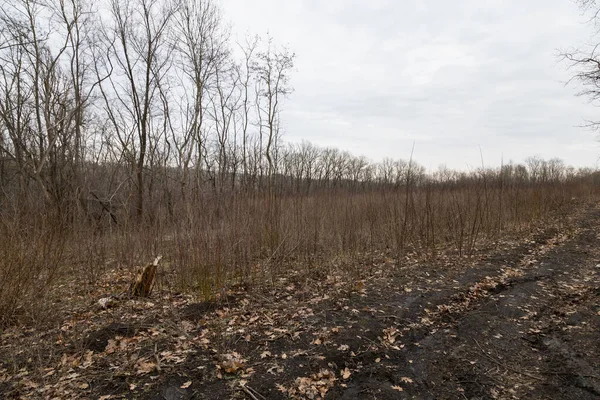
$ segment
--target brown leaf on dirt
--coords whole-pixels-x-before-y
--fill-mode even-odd
[[[158,365],[154,362],[146,359],[140,359],[136,364],[136,374],[141,375],[149,373],[155,370],[157,366]]]
[[[179,387],[182,389],[186,389],[191,386],[192,382],[193,381],[188,381],[184,383]]]
[[[340,373],[343,379],[346,380],[351,376],[351,372],[346,366],[346,368],[340,371]]]
[[[268,351],[263,351],[260,356],[261,359],[264,359],[268,357],[271,357],[272,353]]]
[[[400,333],[397,328],[391,327],[383,330],[383,337],[384,341],[388,344],[394,344],[396,340],[397,336],[399,336]]]
[[[111,354],[115,352],[118,348],[118,344],[116,340],[112,339],[109,339],[105,349],[105,351],[107,354]]]
[[[311,399],[309,400],[323,399],[330,388],[332,388],[337,380],[334,373],[323,368],[320,372],[309,377],[300,377],[296,379],[294,387],[286,389],[288,394],[295,399]]]
[[[61,360],[61,366],[65,367],[72,368],[78,367],[81,363],[81,360],[75,355],[69,355],[65,353],[62,357]]]
[[[84,369],[90,367],[93,363],[93,356],[94,352],[90,350],[85,353],[83,358],[83,362],[82,366]]]
[[[219,357],[220,359],[217,368],[223,371],[228,374],[234,374],[242,370],[245,366],[246,360],[241,357],[239,353],[233,352],[231,353],[223,354]]]

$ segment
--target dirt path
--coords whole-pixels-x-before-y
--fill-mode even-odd
[[[146,303],[132,303],[99,313],[92,313],[82,328],[45,333],[50,342],[57,335],[65,345],[62,353],[53,354],[60,367],[46,365],[45,388],[30,380],[29,387],[17,383],[18,376],[10,375],[0,387],[9,398],[59,398],[220,399],[275,399],[298,398],[354,399],[523,399],[600,399],[600,208],[596,205],[587,208],[565,226],[545,228],[535,235],[463,265],[419,264],[404,268],[393,268],[385,257],[373,265],[365,265],[369,278],[349,285],[345,277],[323,274],[308,285],[291,277],[280,281],[276,288],[261,293],[240,291],[232,294],[228,303],[217,305],[167,298]],[[51,351],[36,349],[37,354]]]
[[[565,241],[523,264],[515,266],[513,271],[497,280],[498,284],[481,297],[437,320],[435,325],[438,331],[417,335],[420,345],[412,347],[406,352],[408,357],[417,359],[415,367],[410,369],[417,383],[415,393],[422,397],[456,397],[457,392],[467,398],[523,398],[600,399],[600,282],[598,224],[600,216],[599,210],[590,210],[581,223],[581,229]]]

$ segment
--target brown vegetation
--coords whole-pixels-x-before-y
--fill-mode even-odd
[[[287,144],[281,140],[281,104],[291,91],[290,75],[295,55],[276,46],[271,39],[249,38],[243,46],[231,43],[216,6],[209,1],[164,2],[144,0],[89,2],[82,0],[43,3],[21,0],[1,3],[0,74],[0,257],[0,314],[3,324],[38,318],[50,305],[45,296],[61,287],[66,279],[92,285],[108,269],[143,264],[159,253],[165,255],[164,285],[173,290],[192,292],[208,298],[234,282],[272,281],[288,268],[318,268],[320,262],[383,249],[399,261],[408,253],[433,258],[441,251],[468,256],[480,245],[493,242],[504,232],[525,230],[575,198],[595,194],[598,177],[595,171],[567,168],[558,160],[529,159],[525,165],[508,164],[496,169],[482,168],[468,172],[455,172],[443,168],[431,173],[411,160],[388,160],[376,164],[333,148],[322,149],[309,143]]]
[[[508,367],[477,344],[482,360],[496,369],[493,386],[462,348],[461,366],[445,351],[449,372],[432,360],[420,360],[432,380],[416,373],[411,365],[399,376],[396,368],[408,359],[400,339],[416,360],[423,338],[450,349],[453,339],[470,340],[450,319],[465,315],[475,320],[488,301],[506,302],[494,294],[518,283],[517,298],[531,308],[528,339],[541,348],[549,346],[539,331],[565,321],[581,301],[588,319],[596,300],[594,256],[600,216],[588,200],[598,198],[599,171],[567,167],[558,159],[529,158],[525,163],[461,171],[427,171],[412,159],[375,162],[332,148],[321,148],[307,142],[287,143],[282,140],[282,104],[290,93],[294,55],[270,39],[250,38],[240,45],[232,43],[215,4],[208,0],[136,0],[68,1],[0,0],[0,335],[0,390],[15,398],[78,398],[79,392],[105,399],[133,394],[148,398],[158,381],[167,390],[193,390],[214,399],[213,386],[223,398],[268,396],[358,398],[363,392],[394,399],[403,388],[417,395],[444,387],[452,394],[470,385],[470,396],[522,393],[535,385],[521,384],[525,376],[558,385],[553,360],[529,357],[547,369],[535,374]],[[550,322],[533,318],[544,306],[565,314]],[[495,350],[503,355],[520,338],[519,327]],[[600,388],[586,382],[573,385],[583,393],[598,395]],[[541,276],[561,284],[529,288]],[[569,277],[548,264],[569,262]],[[255,379],[256,391],[246,380],[258,371],[269,379]],[[511,328],[514,322],[497,308],[493,312]],[[130,296],[152,296],[150,301],[118,296],[129,288]],[[596,341],[596,330],[579,341],[584,344]],[[490,318],[472,323],[477,328],[491,326]],[[447,339],[432,335],[441,331],[453,332]],[[519,314],[521,305],[509,303],[510,311]],[[540,307],[527,296],[538,292]],[[137,277],[134,265],[148,265]],[[239,385],[235,389],[223,383],[231,378]],[[576,367],[565,372],[578,379]],[[431,343],[428,354],[440,353]],[[565,332],[551,332],[564,341]],[[472,373],[484,380],[470,382]]]

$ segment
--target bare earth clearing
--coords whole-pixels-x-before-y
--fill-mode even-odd
[[[122,271],[106,277],[107,285],[90,294],[75,286],[62,289],[74,298],[63,302],[62,321],[48,329],[10,329],[2,333],[0,352],[0,398],[170,399],[390,399],[413,398],[438,399],[596,399],[600,397],[600,205],[586,204],[532,234],[498,243],[494,249],[481,250],[474,258],[441,257],[431,262],[409,258],[398,268],[387,255],[361,255],[360,277],[351,278],[333,268],[307,271],[282,278],[264,288],[239,286],[230,289],[218,303],[198,302],[187,296],[157,290],[148,300],[123,300],[103,311],[96,301],[114,290],[114,281],[125,288],[128,282]]]

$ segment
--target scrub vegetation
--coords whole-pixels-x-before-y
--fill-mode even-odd
[[[523,164],[509,162],[493,167],[484,164],[460,172],[443,167],[428,171],[412,158],[412,149],[398,149],[406,157],[375,162],[338,149],[284,141],[285,101],[291,95],[295,55],[271,37],[248,37],[242,44],[232,41],[216,4],[207,0],[0,1],[0,398],[391,398],[432,396],[436,398],[518,398],[522,396],[585,398],[600,395],[597,354],[582,359],[576,348],[597,344],[598,296],[597,207],[600,173],[593,169],[568,167],[559,159],[528,158]],[[479,317],[488,312],[506,325]],[[515,341],[522,347],[519,357],[510,350]],[[135,268],[153,261],[142,275]]]

